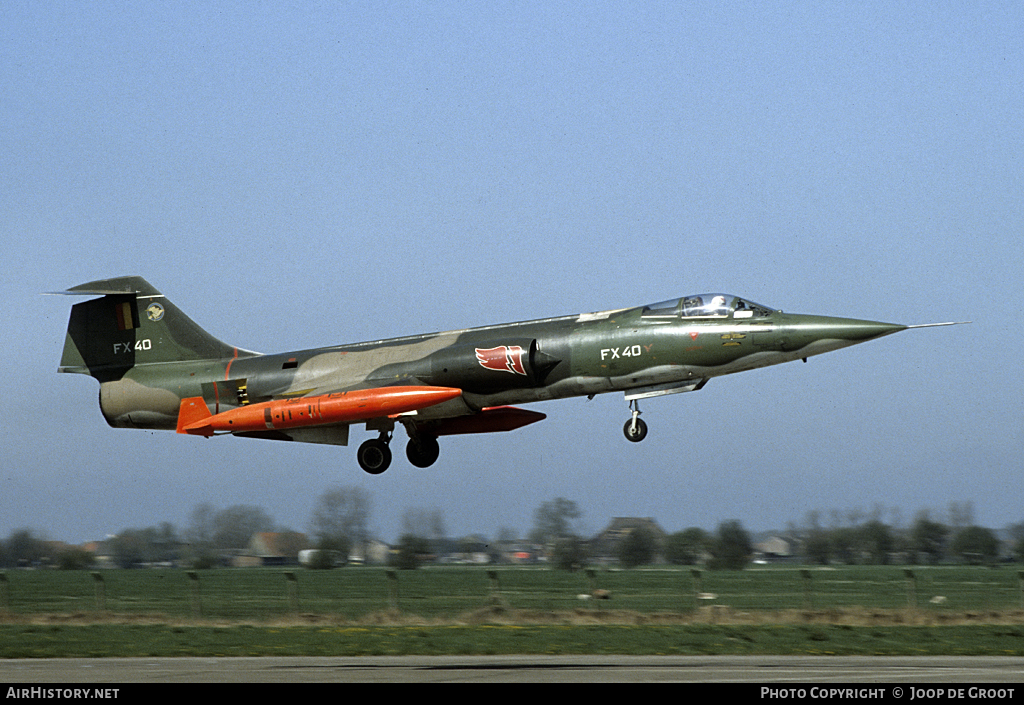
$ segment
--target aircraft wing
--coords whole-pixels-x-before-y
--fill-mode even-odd
[[[499,432],[510,431],[545,419],[546,415],[542,413],[510,406],[487,407],[474,414],[415,422],[421,433],[436,436]]]

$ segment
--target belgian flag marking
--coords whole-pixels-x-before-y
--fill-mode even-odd
[[[132,308],[130,302],[126,302],[115,304],[115,313],[117,321],[118,329],[122,331],[135,329],[132,312]]]

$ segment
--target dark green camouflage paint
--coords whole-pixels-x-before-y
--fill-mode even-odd
[[[361,389],[404,385],[455,387],[464,391],[461,397],[398,419],[414,439],[440,420],[467,417],[491,407],[621,391],[632,401],[658,395],[700,389],[710,378],[810,357],[904,330],[907,326],[854,319],[788,314],[731,295],[709,294],[630,308],[266,355],[231,346],[211,336],[141,277],[122,277],[83,284],[61,293],[101,296],[73,306],[59,371],[92,375],[100,382],[100,406],[105,419],[114,427],[175,430],[181,399],[202,396],[212,415],[251,403]],[[348,425],[239,435],[323,443],[348,444]],[[395,419],[366,418],[366,428],[389,435]]]

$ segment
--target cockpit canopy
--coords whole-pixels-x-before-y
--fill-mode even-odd
[[[769,308],[732,295],[716,293],[709,293],[682,297],[652,304],[644,307],[641,314],[645,318],[673,318],[682,317],[689,318],[708,317],[759,318],[768,316],[774,311]]]

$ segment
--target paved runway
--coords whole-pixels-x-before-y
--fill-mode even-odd
[[[937,683],[1021,684],[1024,680],[1024,657],[945,657],[641,656],[594,656],[338,657],[135,658],[83,659],[25,659],[0,661],[0,682],[65,684],[88,683],[256,683],[379,682],[453,683],[460,682],[679,682],[780,684],[823,683],[860,684]],[[1022,685],[1014,696],[1024,693]]]

